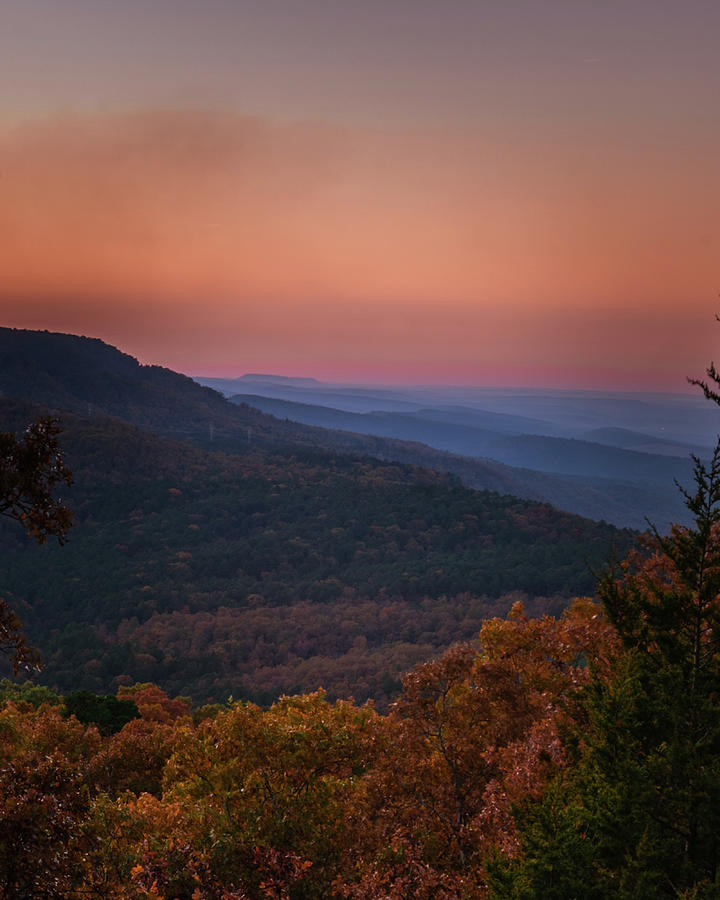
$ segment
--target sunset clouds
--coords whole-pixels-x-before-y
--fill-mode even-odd
[[[672,384],[678,373],[698,370],[715,343],[711,327],[718,273],[720,186],[711,141],[718,133],[713,111],[697,105],[662,109],[651,84],[627,82],[625,95],[648,97],[633,117],[616,72],[591,48],[576,63],[583,90],[559,78],[555,93],[543,81],[555,77],[548,58],[511,74],[495,48],[497,91],[479,83],[476,114],[442,124],[431,104],[444,82],[429,92],[427,115],[389,122],[381,90],[377,93],[378,121],[373,125],[350,94],[345,115],[314,117],[237,106],[144,103],[136,84],[134,109],[85,110],[81,108],[0,116],[0,295],[3,324],[80,331],[114,341],[130,352],[188,371],[237,373],[256,368],[338,378],[494,381],[499,377],[549,379],[554,383]],[[426,9],[420,4],[418,45],[427,46]],[[559,93],[572,103],[564,111],[553,101],[543,116],[542,101]],[[678,103],[679,79],[665,82],[670,102]],[[518,49],[541,47],[518,30]],[[459,80],[458,103],[469,103],[467,80]],[[232,64],[221,52],[209,76]],[[186,28],[190,5],[183,4],[176,28]],[[380,70],[390,63],[385,45],[377,49]],[[299,81],[309,78],[309,55],[298,68]],[[337,63],[340,80],[349,78],[348,60]],[[405,71],[403,77],[420,86],[428,79]],[[230,5],[212,4],[219,14],[231,16]],[[459,57],[472,58],[459,35]],[[379,89],[369,72],[368,95]]]

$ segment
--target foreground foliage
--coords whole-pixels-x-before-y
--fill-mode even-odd
[[[0,685],[1,780],[4,807],[0,835],[0,898],[89,896],[190,898],[313,897],[472,897],[486,894],[483,861],[492,847],[513,854],[518,846],[511,803],[526,795],[536,796],[564,757],[558,731],[571,712],[570,698],[587,679],[586,660],[591,657],[602,668],[617,648],[613,633],[593,603],[583,599],[559,619],[528,619],[519,605],[507,620],[489,620],[480,634],[482,652],[461,645],[406,675],[401,698],[386,716],[348,702],[330,703],[322,692],[281,699],[267,709],[241,702],[191,711],[186,702],[171,699],[155,685],[139,685],[123,690],[123,699],[133,699],[140,714],[113,734],[79,722],[60,698],[30,686]]]
[[[121,686],[118,699],[80,694],[63,699],[41,688],[0,683],[0,898],[106,896],[199,900],[265,898],[502,898],[717,897],[720,836],[720,449],[708,468],[696,461],[696,489],[685,498],[696,519],[694,528],[676,528],[666,539],[656,535],[599,582],[602,605],[580,598],[560,617],[529,618],[518,603],[506,619],[490,619],[480,629],[478,645],[456,645],[434,661],[416,666],[403,679],[401,695],[386,715],[348,701],[330,702],[323,692],[281,698],[265,709],[243,700],[193,709],[187,698],[172,699],[153,683]]]
[[[323,692],[281,698],[265,709],[243,700],[193,709],[188,698],[171,698],[155,684],[120,685],[117,698],[77,692],[63,699],[45,688],[0,683],[0,899],[105,897],[198,900],[265,898],[502,898],[717,897],[720,890],[720,508],[720,448],[708,466],[696,461],[694,490],[685,496],[696,525],[655,536],[599,581],[601,604],[581,598],[559,617],[530,618],[518,603],[506,619],[490,619],[481,628],[477,645],[456,645],[434,661],[416,666],[403,679],[401,695],[385,715],[348,701],[331,702]]]

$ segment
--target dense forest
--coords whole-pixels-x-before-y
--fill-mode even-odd
[[[0,569],[4,595],[21,616],[45,663],[42,680],[62,691],[83,688],[104,692],[131,681],[157,681],[172,693],[191,695],[198,701],[240,697],[266,703],[283,693],[325,687],[332,696],[386,702],[398,688],[400,673],[455,642],[474,638],[484,617],[506,612],[521,593],[531,609],[560,610],[571,596],[593,591],[593,575],[614,546],[625,553],[635,535],[528,502],[465,488],[450,476],[408,466],[308,449],[282,455],[276,452],[216,453],[162,438],[115,419],[63,414],[62,441],[75,484],[63,492],[74,513],[74,526],[65,546],[31,547],[11,525],[3,529]],[[2,400],[6,421],[28,415],[34,407]]]
[[[169,370],[144,365],[102,342],[70,335],[0,329],[0,429],[18,433],[39,415],[49,411],[60,421],[62,445],[74,484],[62,491],[75,519],[66,546],[30,547],[11,526],[0,529],[0,581],[3,595],[20,615],[44,662],[42,682],[62,692],[82,689],[108,693],[127,683],[151,681],[200,702],[238,697],[265,704],[283,694],[325,687],[330,697],[372,698],[382,707],[398,692],[402,672],[459,641],[474,639],[484,618],[505,612],[521,597],[530,611],[560,611],[572,596],[593,592],[593,575],[612,551],[624,555],[636,535],[501,493],[469,489],[456,474],[387,459],[388,440],[297,425],[230,402],[217,393]],[[413,458],[432,467],[437,451],[396,441]],[[455,464],[446,453],[446,470]]]

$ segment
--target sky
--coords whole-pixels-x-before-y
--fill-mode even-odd
[[[714,0],[566,0],[487,2],[483,0],[123,0],[0,0],[0,299],[0,325],[81,333],[102,338],[144,361],[202,376],[264,372],[345,381],[514,385],[683,391],[687,375],[700,375],[720,344],[720,197],[720,5]]]

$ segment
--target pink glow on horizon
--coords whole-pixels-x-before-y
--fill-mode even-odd
[[[331,384],[391,386],[438,386],[584,390],[642,392],[697,393],[697,389],[687,383],[687,374],[701,375],[705,373],[659,372],[645,372],[637,370],[570,370],[559,367],[537,368],[511,366],[496,368],[445,367],[437,370],[418,367],[403,369],[389,364],[371,369],[365,367],[335,368],[319,367],[301,371],[280,363],[251,370],[240,366],[207,366],[201,369],[184,366],[181,361],[175,368],[193,377],[234,379],[246,374],[277,375],[292,378],[311,378]]]

